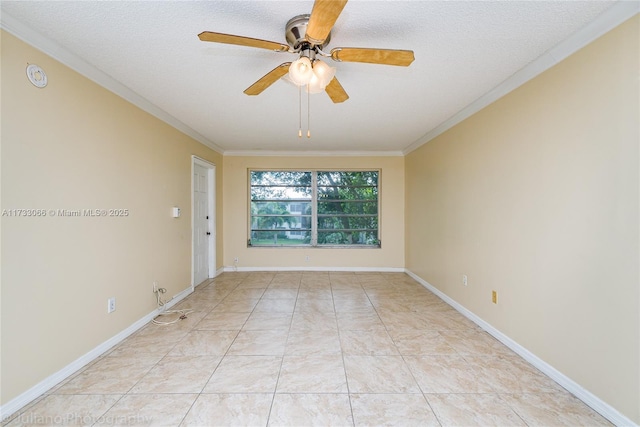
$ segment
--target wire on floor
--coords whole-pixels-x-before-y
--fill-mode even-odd
[[[187,318],[187,315],[194,311],[190,309],[168,310],[164,310],[166,303],[161,297],[161,294],[166,293],[166,288],[159,288],[156,292],[158,309],[160,312],[158,316],[151,321],[155,324],[162,325],[168,325],[176,323]],[[169,315],[171,314],[178,314],[179,316],[175,319],[171,321],[166,321],[166,322],[158,320],[161,316]]]

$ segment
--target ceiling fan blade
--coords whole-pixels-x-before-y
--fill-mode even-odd
[[[313,7],[308,23],[305,38],[311,43],[319,45],[323,44],[330,32],[336,21],[346,4],[348,0],[316,0]]]
[[[330,51],[333,60],[347,62],[358,62],[388,65],[403,66],[408,66],[415,60],[413,51],[407,50],[375,49],[369,48],[335,48]]]
[[[270,86],[287,73],[292,62],[286,62],[276,67],[245,90],[244,93],[248,95],[257,95],[261,93]]]
[[[335,76],[326,87],[325,90],[331,99],[335,103],[340,103],[345,101],[350,98],[344,89]]]
[[[198,36],[201,41],[213,42],[259,48],[276,51],[289,51],[289,46],[281,43],[240,36],[206,31],[199,34]]]

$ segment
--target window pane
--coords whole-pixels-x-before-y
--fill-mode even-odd
[[[251,201],[251,211],[253,215],[257,214],[261,214],[265,215],[270,214],[278,214],[299,216],[302,215],[311,215],[311,201],[302,201],[298,199],[291,199],[293,200],[275,201]]]
[[[300,199],[308,199],[310,202],[312,192],[311,187],[295,186],[252,186],[251,191],[251,200],[277,200]]]
[[[343,231],[318,231],[318,243],[324,245],[375,245],[378,243],[377,232],[369,231],[371,232],[357,232],[353,231],[349,232]]]
[[[311,227],[312,201],[311,172],[289,171],[250,171],[251,187],[251,233],[250,237],[252,245],[278,246],[303,245],[309,245],[311,241]]]
[[[287,171],[252,171],[250,175],[251,181],[251,196],[252,200],[283,199],[296,198],[306,198],[311,199],[311,172]]]
[[[318,240],[318,245],[374,245],[378,243],[378,171],[367,171],[349,172],[337,171],[335,172],[318,172],[318,220],[317,224]]]
[[[305,245],[309,245],[311,240],[311,230],[300,230],[296,231],[282,230],[277,230],[273,231],[252,231],[251,244],[255,246],[270,246],[275,245],[284,246]]]
[[[377,200],[373,201],[363,201],[355,200],[335,201],[318,201],[318,211],[330,214],[337,214],[347,212],[353,214],[377,214],[378,205]]]
[[[272,215],[251,215],[251,228],[257,230],[282,229],[311,229],[311,216],[294,216]]]
[[[321,186],[346,185],[363,185],[377,187],[378,183],[378,171],[366,171],[348,172],[340,171],[328,172],[324,171],[322,172],[318,172],[318,185]]]

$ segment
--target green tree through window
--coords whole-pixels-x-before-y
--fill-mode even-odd
[[[289,246],[293,245],[374,247],[380,245],[378,220],[379,202],[378,185],[379,171],[255,171],[250,171],[250,230],[249,243],[254,246]]]

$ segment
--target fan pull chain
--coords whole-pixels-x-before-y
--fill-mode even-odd
[[[298,137],[301,138],[302,136],[302,110],[301,112],[302,107],[301,90],[301,86],[299,86],[299,126]]]
[[[309,138],[311,137],[310,130],[310,96],[309,85],[307,85],[307,102],[308,100],[307,111],[308,115],[307,120],[307,129],[308,127],[307,134],[307,138]]]

